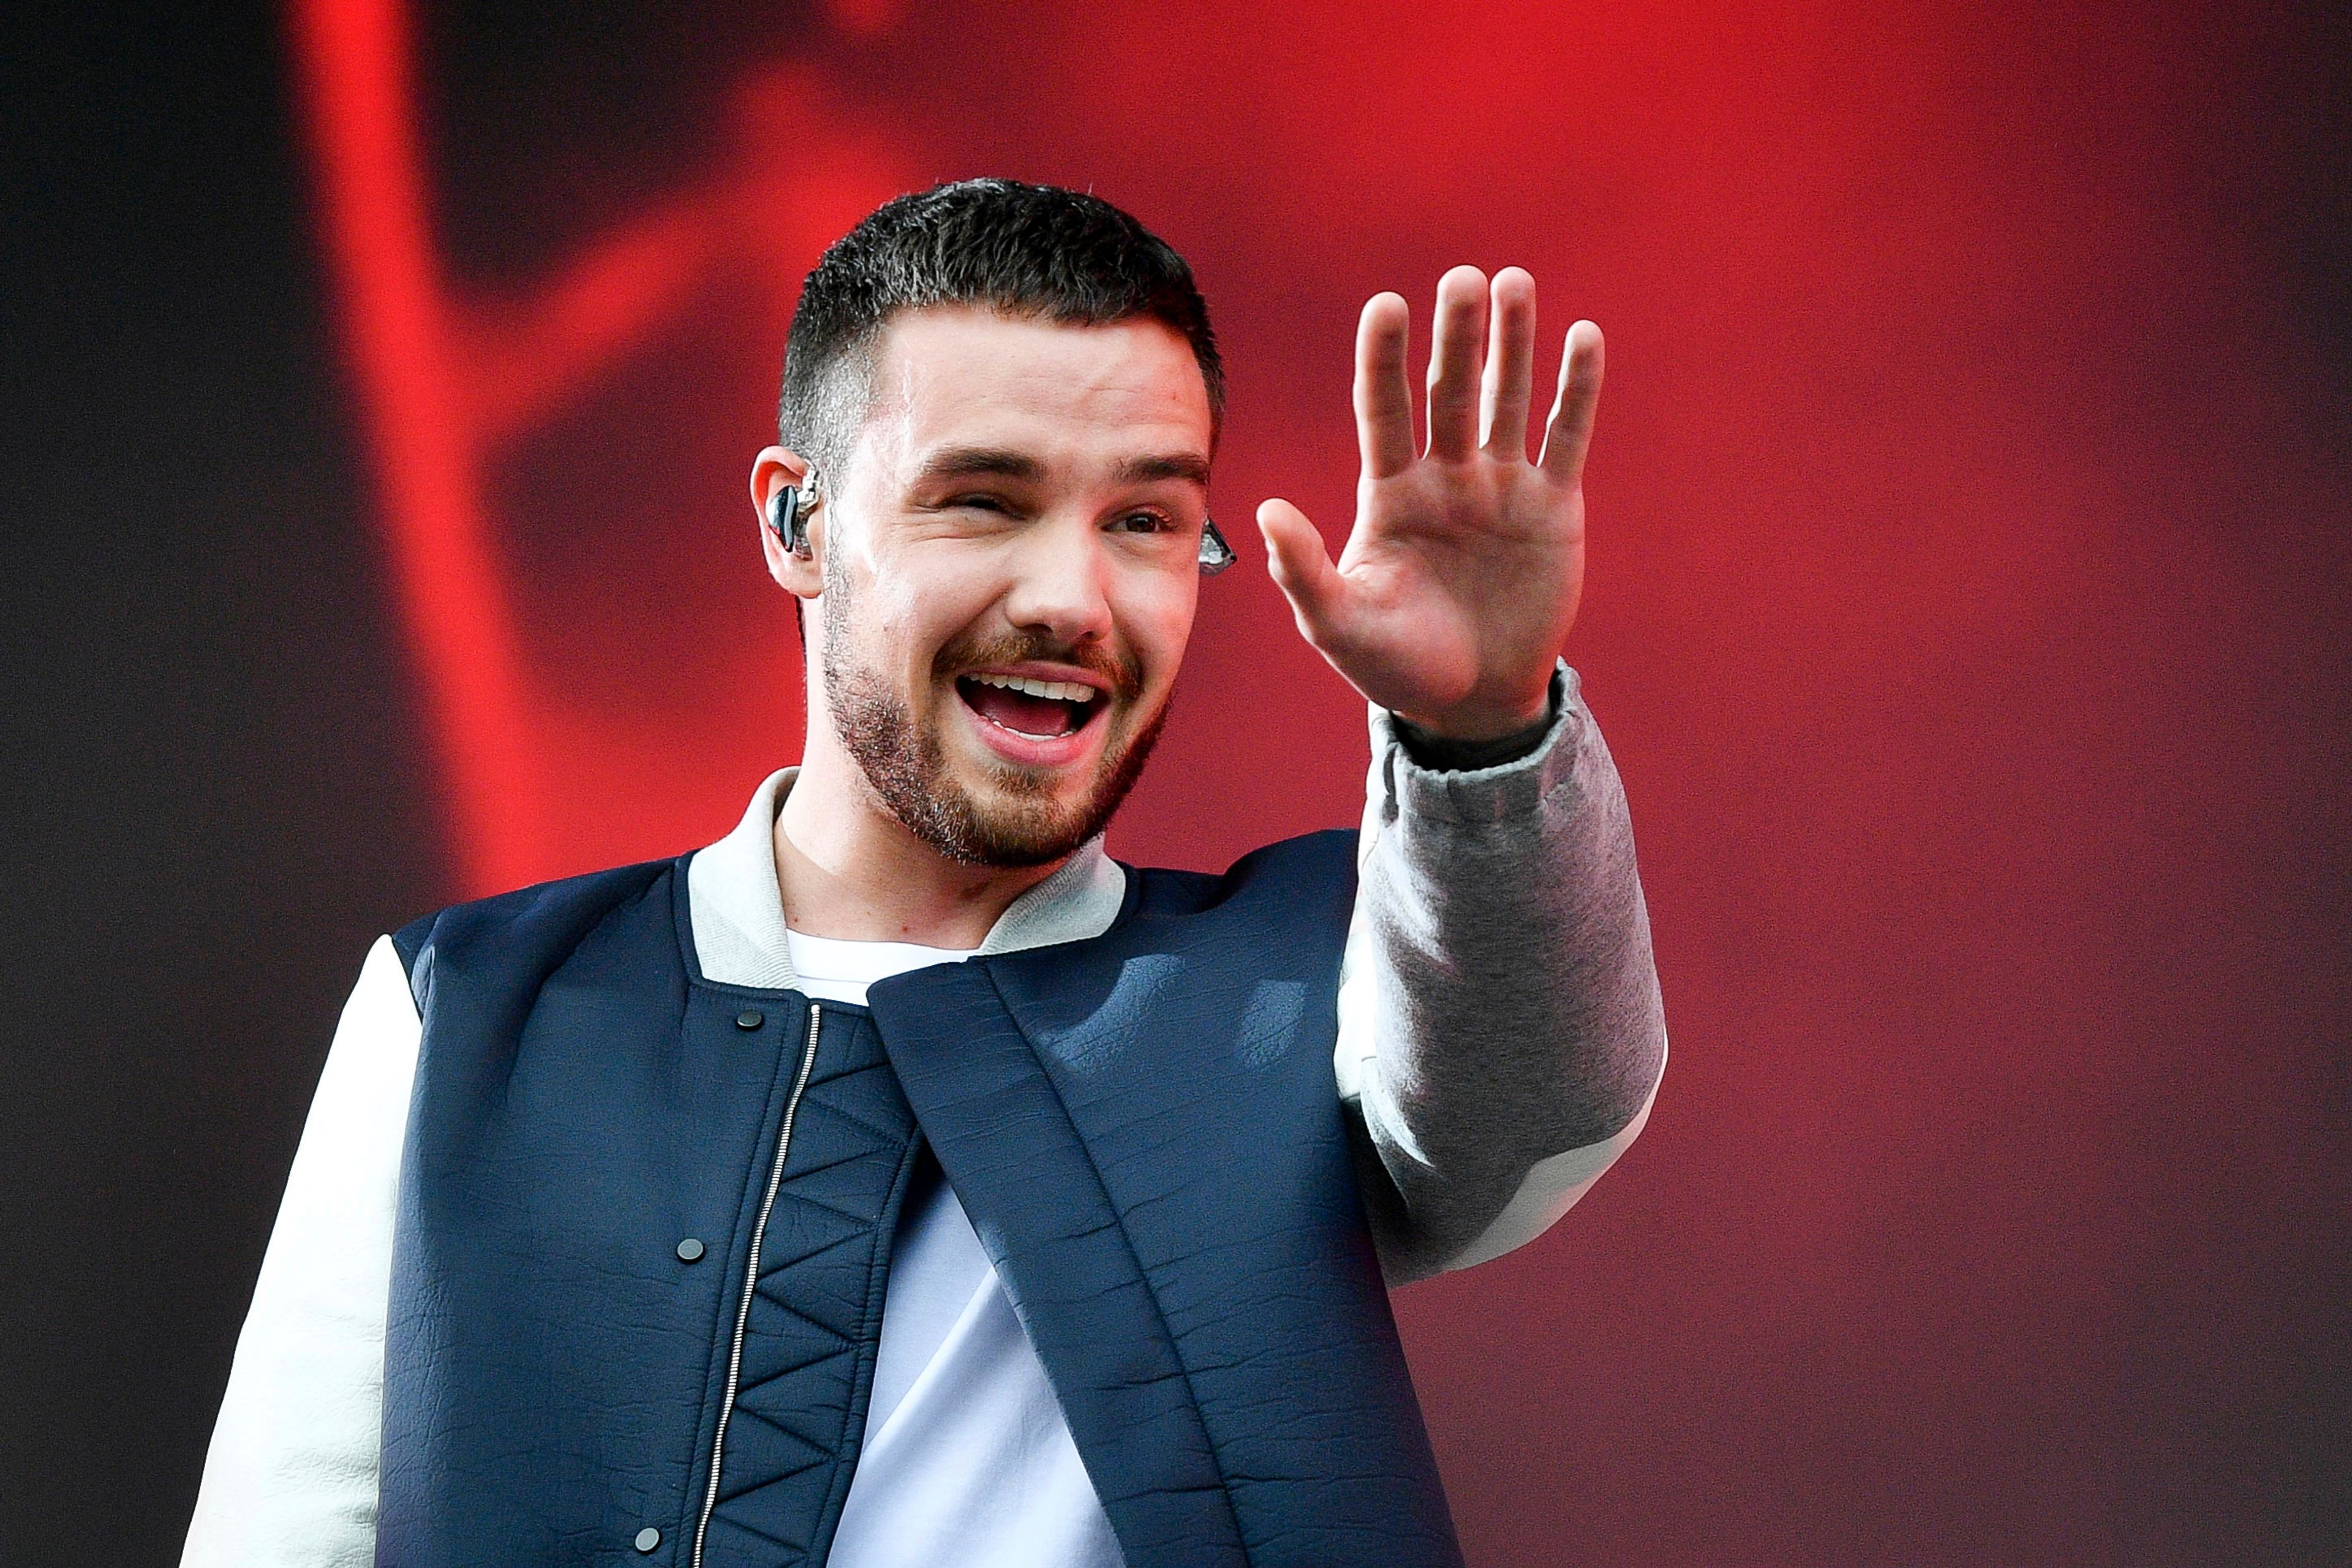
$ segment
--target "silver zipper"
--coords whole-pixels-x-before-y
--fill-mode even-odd
[[[726,1429],[737,1397],[748,1318],[757,1284],[765,1228],[778,1194],[796,1112],[810,1077],[817,1049],[821,1009],[812,1001],[803,1058],[783,1115],[778,1144],[751,1244],[751,1251],[731,1342],[724,1398],[712,1447],[709,1481],[695,1535],[691,1558],[692,1568],[701,1568],[707,1532],[718,1499]]]

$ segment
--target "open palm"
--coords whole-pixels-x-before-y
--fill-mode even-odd
[[[1367,303],[1359,326],[1354,395],[1362,462],[1356,523],[1336,566],[1309,520],[1287,500],[1268,500],[1257,510],[1272,574],[1290,602],[1301,633],[1363,697],[1432,731],[1462,740],[1486,740],[1527,728],[1543,717],[1553,663],[1577,613],[1583,574],[1583,504],[1580,483],[1602,374],[1602,335],[1589,321],[1570,328],[1541,455],[1531,463],[1526,451],[1537,318],[1533,279],[1522,268],[1506,268],[1490,283],[1475,268],[1459,267],[1440,280],[1430,364],[1426,446],[1417,447],[1408,368],[1409,308],[1402,296],[1383,292]]]

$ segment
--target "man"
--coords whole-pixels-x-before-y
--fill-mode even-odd
[[[987,1564],[986,1568],[1459,1563],[1383,1286],[1486,1259],[1539,1235],[1638,1131],[1663,1067],[1665,1040],[1622,793],[1572,674],[1556,661],[1581,589],[1580,469],[1601,372],[1598,331],[1572,329],[1539,461],[1525,452],[1535,337],[1532,280],[1456,268],[1439,287],[1425,450],[1414,441],[1404,301],[1374,298],[1358,336],[1360,516],[1336,566],[1297,509],[1269,500],[1257,519],[1301,632],[1372,705],[1373,763],[1363,829],[1273,845],[1218,878],[1122,868],[1099,836],[1151,749],[1192,626],[1201,571],[1229,559],[1206,516],[1223,379],[1204,307],[1181,258],[1116,207],[1068,191],[979,180],[890,202],[829,250],[804,288],[787,349],[780,433],[751,476],[769,572],[803,605],[810,716],[803,763],[764,782],[735,832],[691,857],[533,888],[420,921],[372,952],[331,1054],[237,1354],[188,1546],[187,1563]]]

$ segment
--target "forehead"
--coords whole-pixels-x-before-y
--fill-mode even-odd
[[[1205,386],[1191,346],[1181,334],[1153,320],[1135,319],[1103,326],[1067,325],[971,307],[940,307],[903,313],[887,324],[873,353],[867,416],[857,444],[860,456],[877,458],[887,470],[917,467],[926,452],[946,445],[982,446],[1032,455],[1050,468],[1090,468],[1138,455],[1210,454],[1212,422]]]

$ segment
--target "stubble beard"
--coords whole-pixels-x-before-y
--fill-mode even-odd
[[[1086,795],[1067,806],[1055,800],[1051,778],[1004,764],[989,768],[998,799],[984,805],[949,770],[936,725],[921,726],[877,672],[854,661],[846,582],[829,573],[822,604],[824,680],[835,733],[886,810],[926,845],[959,864],[1003,868],[1033,868],[1064,859],[1103,831],[1143,771],[1168,713],[1166,701],[1124,741],[1109,742]],[[1072,663],[1105,675],[1113,681],[1113,710],[1093,721],[1111,725],[1131,705],[1139,681],[1137,672],[1097,652],[1055,647],[1033,637],[997,646],[950,644],[935,659],[935,673],[1034,659]]]

